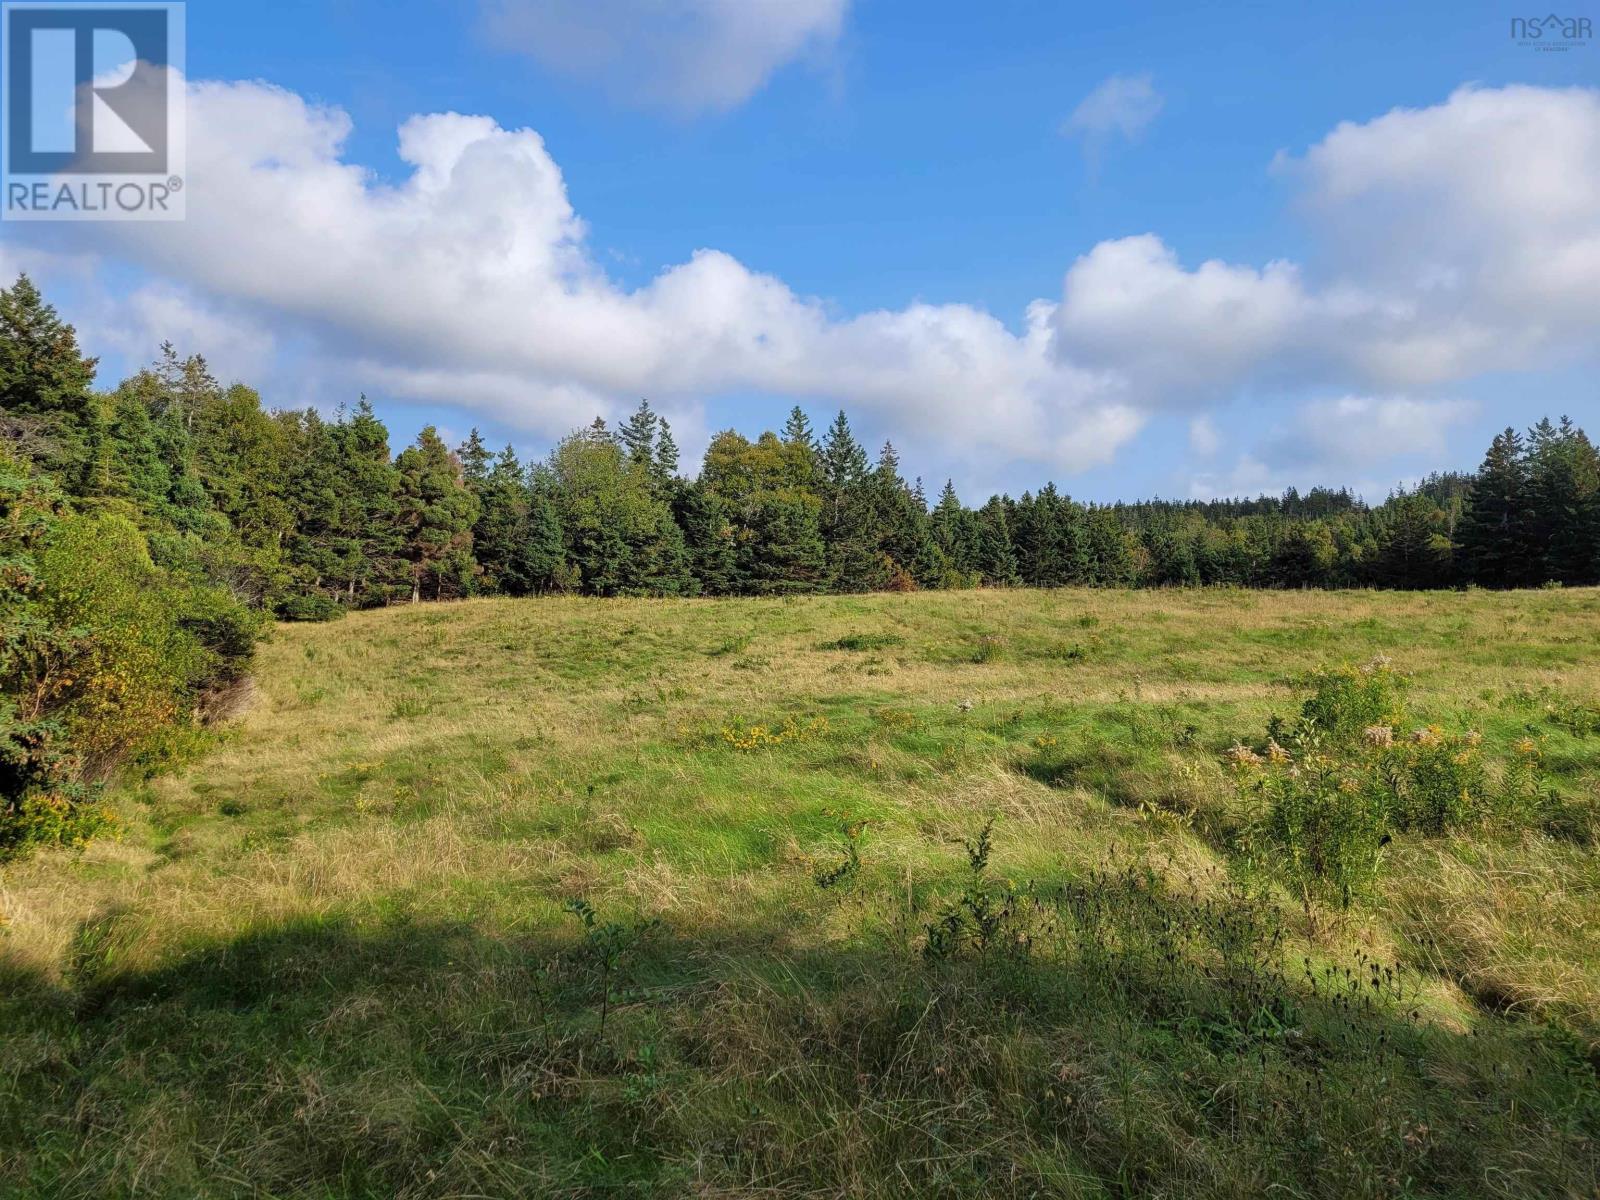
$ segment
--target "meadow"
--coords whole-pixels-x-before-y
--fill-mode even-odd
[[[1525,592],[980,591],[767,600],[483,600],[358,612],[330,625],[280,625],[260,652],[251,701],[188,768],[114,791],[117,836],[0,866],[0,1193],[14,1197],[1596,1196],[1600,1177],[1600,590]]]

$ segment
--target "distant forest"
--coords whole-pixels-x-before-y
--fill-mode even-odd
[[[141,533],[156,566],[222,589],[247,606],[287,618],[330,618],[349,608],[490,594],[721,596],[1005,586],[1502,587],[1595,583],[1600,569],[1600,457],[1584,432],[1565,419],[1497,436],[1476,475],[1441,472],[1371,508],[1348,491],[1322,488],[1256,499],[1082,504],[1051,485],[967,507],[948,483],[933,497],[907,478],[891,443],[871,458],[842,412],[820,436],[797,407],[782,430],[750,439],[730,429],[713,437],[695,479],[685,478],[670,428],[645,402],[617,429],[600,420],[563,438],[544,461],[524,465],[509,446],[495,454],[476,433],[452,450],[430,426],[396,456],[387,430],[364,399],[329,421],[312,409],[267,411],[249,387],[219,385],[201,357],[182,358],[166,345],[158,362],[104,394],[91,389],[95,365],[26,276],[0,297],[0,443],[15,468],[46,476],[74,510],[121,516]]]

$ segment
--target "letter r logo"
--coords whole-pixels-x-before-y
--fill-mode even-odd
[[[7,3],[4,10],[7,173],[19,175],[108,174],[165,174],[169,165],[169,4],[82,5]]]

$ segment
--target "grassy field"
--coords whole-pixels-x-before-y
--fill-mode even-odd
[[[282,626],[262,652],[254,703],[188,771],[116,792],[121,837],[0,868],[0,1195],[56,1197],[911,1196],[1595,1196],[1600,1185],[1600,874],[1594,849],[1600,766],[1600,592],[1553,590],[1518,594],[984,592],[771,601],[486,601],[368,612],[328,626]],[[1266,747],[1269,718],[1297,714],[1313,669],[1383,655],[1408,678],[1406,723],[1481,734],[1491,777],[1535,759],[1546,820],[1396,834],[1373,883],[1345,897],[1298,884],[1254,830],[1250,771],[1231,746]]]

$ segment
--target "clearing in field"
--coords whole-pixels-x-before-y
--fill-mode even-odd
[[[188,771],[118,792],[121,836],[2,869],[0,1192],[20,1196],[1594,1196],[1600,1123],[1600,876],[1594,852],[1600,735],[1600,593],[981,592],[760,601],[484,601],[359,613],[331,626],[281,626],[261,654],[255,705]]]

